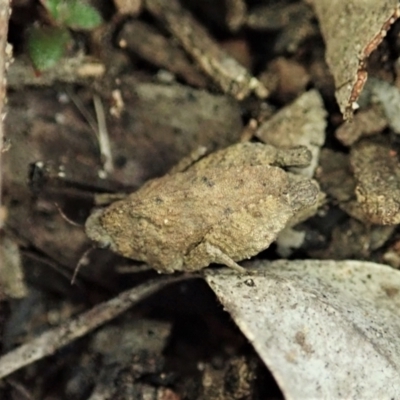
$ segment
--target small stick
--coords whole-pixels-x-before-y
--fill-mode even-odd
[[[97,122],[96,122],[87,110],[79,98],[71,91],[67,91],[67,94],[81,113],[95,134],[98,142],[100,152],[102,159],[103,169],[102,173],[107,175],[113,172],[113,163],[110,143],[104,110],[100,97],[97,95],[92,96],[96,114]]]
[[[3,149],[4,133],[4,124],[3,124],[5,116],[4,106],[6,101],[6,70],[11,58],[11,46],[7,46],[7,42],[8,22],[10,14],[10,4],[9,0],[0,0],[0,166],[2,165],[1,161]],[[6,213],[5,208],[2,208],[2,200],[1,196],[2,190],[2,178],[0,173],[0,228],[2,228],[6,217]]]
[[[181,45],[192,58],[197,62],[201,69],[215,81],[225,93],[230,94],[238,100],[242,100],[248,96],[253,92],[260,98],[266,98],[269,94],[267,88],[244,67],[224,51],[219,46],[208,33],[192,16],[189,12],[182,8],[177,0],[146,0],[145,5],[149,12],[164,23],[169,31],[174,35]]]
[[[40,76],[36,76],[33,71],[32,64],[22,57],[17,58],[11,65],[7,75],[9,88],[17,89],[22,89],[26,86],[52,86],[54,82],[81,83],[86,84],[95,80],[103,77],[105,73],[105,66],[99,62],[90,57],[79,54],[77,56],[67,57],[55,67],[45,71]]]
[[[62,347],[87,334],[91,331],[123,313],[131,307],[152,294],[156,292],[165,286],[185,279],[197,277],[196,275],[180,275],[178,276],[164,276],[150,281],[123,292],[114,298],[105,302],[101,303],[84,313],[63,323],[59,326],[44,333],[6,354],[0,358],[0,379],[5,377],[17,370],[45,357],[53,354]]]
[[[97,118],[98,132],[97,132],[100,150],[101,154],[103,158],[103,168],[107,175],[113,172],[113,164],[112,155],[109,137],[107,128],[105,115],[103,106],[100,98],[97,94],[93,96],[93,101]]]

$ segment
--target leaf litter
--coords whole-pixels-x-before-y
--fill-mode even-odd
[[[23,390],[44,398],[53,390],[50,382],[57,378],[64,397],[126,397],[249,398],[287,397],[362,397],[400,391],[396,386],[398,344],[396,318],[398,295],[397,270],[361,261],[370,260],[399,268],[398,211],[398,159],[396,99],[398,94],[397,2],[339,2],[332,11],[330,2],[252,4],[240,0],[230,3],[221,0],[215,8],[196,2],[184,4],[149,0],[129,6],[118,0],[115,16],[96,30],[85,33],[87,55],[72,46],[64,64],[35,77],[26,58],[18,53],[10,69],[3,167],[6,242],[15,274],[1,269],[2,302],[11,304],[11,318],[5,317],[4,351],[9,350],[0,360],[3,377],[48,355],[53,355],[2,381],[1,394]],[[210,290],[198,280],[165,288],[165,297],[148,299],[104,329],[104,342],[118,341],[122,347],[107,352],[90,331],[115,317],[134,303],[173,281],[166,277],[151,284],[140,260],[163,272],[204,268],[213,261],[247,268],[243,275],[212,267],[204,270],[205,278],[243,333],[238,332],[210,297]],[[125,259],[105,249],[91,249],[82,227],[69,224],[72,219],[83,224],[97,198],[126,207],[124,236]],[[157,197],[168,197],[169,207],[151,207],[145,216],[162,234],[156,239],[134,223],[139,203],[157,202]],[[81,264],[76,286],[70,287],[68,280],[77,264]],[[104,153],[112,156],[113,166],[104,176]],[[109,140],[99,144],[96,134],[100,125]],[[196,246],[207,249],[196,258],[187,257]],[[247,337],[259,354],[242,349]],[[304,261],[264,261],[287,256]],[[129,339],[132,332],[143,345],[135,346]],[[12,24],[22,24],[18,8]],[[259,148],[271,152],[260,161]],[[103,105],[104,122],[99,118],[98,105]],[[186,272],[177,281],[197,276]],[[11,299],[28,293],[25,302]],[[260,261],[240,262],[251,255]],[[128,276],[117,273],[124,270],[137,272]],[[344,118],[354,114],[353,122],[342,122]],[[246,191],[237,189],[241,177]],[[87,342],[75,338],[88,334]],[[254,190],[263,183],[268,189]],[[352,257],[360,261],[338,261]],[[274,375],[269,376],[263,361]]]

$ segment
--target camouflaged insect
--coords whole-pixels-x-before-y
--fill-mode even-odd
[[[279,150],[274,147],[258,143],[240,143],[211,154],[190,166],[184,171],[171,174],[149,181],[137,191],[104,209],[94,211],[85,224],[87,235],[101,246],[106,247],[123,256],[145,262],[158,271],[164,273],[171,273],[175,271],[193,271],[201,269],[212,263],[218,263],[243,271],[236,262],[253,256],[268,247],[278,234],[299,213],[316,205],[319,192],[318,185],[310,179],[289,173],[278,166],[306,166],[310,160],[310,152],[304,147],[285,150]]]

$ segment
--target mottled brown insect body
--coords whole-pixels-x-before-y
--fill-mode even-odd
[[[136,192],[104,209],[95,211],[86,222],[86,230],[89,237],[117,253],[130,258],[144,261],[160,272],[169,273],[176,271],[194,271],[205,267],[212,263],[220,263],[241,270],[236,262],[250,257],[267,248],[294,215],[302,209],[315,205],[319,191],[317,185],[309,179],[293,175],[271,164],[296,165],[306,165],[309,155],[305,148],[283,151],[261,144],[244,143],[235,145],[207,156],[184,171],[152,180]]]

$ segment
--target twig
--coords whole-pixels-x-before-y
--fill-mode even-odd
[[[99,145],[101,154],[103,158],[103,168],[105,173],[109,174],[113,172],[113,164],[112,155],[109,137],[107,128],[105,115],[103,106],[101,100],[99,96],[95,94],[93,97],[93,101],[95,109],[97,119],[98,133],[97,131]]]
[[[5,76],[7,65],[10,61],[11,47],[7,47],[7,41],[8,23],[10,12],[10,4],[9,0],[0,0],[0,229],[3,225],[5,216],[5,210],[2,211],[2,200],[1,196],[2,188],[2,175],[1,171],[2,163],[3,141],[4,135],[4,124],[3,124],[5,116],[4,111],[4,106],[6,99],[6,76]]]
[[[145,6],[153,15],[164,23],[169,31],[174,35],[188,54],[190,54],[204,72],[210,76],[221,88],[224,92],[229,94],[240,100],[248,96],[253,92],[262,99],[269,95],[267,88],[244,67],[233,58],[223,51],[207,32],[192,16],[189,12],[182,8],[177,0],[145,0]]]
[[[63,323],[59,326],[40,335],[36,338],[1,357],[0,358],[0,379],[5,377],[17,370],[45,357],[53,354],[62,347],[83,336],[103,324],[118,316],[140,301],[161,289],[166,285],[186,279],[196,277],[195,275],[182,275],[178,276],[164,276],[123,292],[116,297],[97,306],[75,318],[69,320]]]
[[[113,172],[113,163],[111,150],[104,109],[99,96],[94,94],[93,98],[93,102],[96,114],[97,122],[93,118],[79,98],[71,91],[67,89],[67,93],[70,98],[86,120],[92,130],[96,136],[99,146],[100,153],[102,158],[103,170],[107,175]]]
[[[105,72],[105,66],[101,63],[89,57],[79,54],[75,56],[63,59],[63,62],[57,64],[57,67],[45,71],[39,76],[35,75],[32,64],[20,57],[14,61],[9,70],[8,75],[8,87],[15,89],[23,89],[26,85],[37,86],[51,86],[56,82],[79,83],[87,83],[104,76]]]

